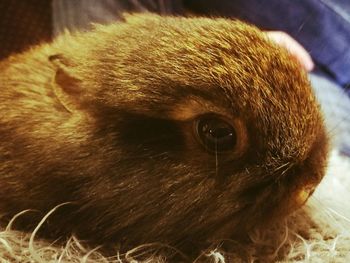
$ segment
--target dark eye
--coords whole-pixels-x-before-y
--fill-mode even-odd
[[[232,125],[217,116],[203,116],[196,121],[196,132],[200,142],[204,145],[206,149],[212,152],[217,152],[221,153],[222,152],[233,151],[237,143],[237,135],[235,130]]]

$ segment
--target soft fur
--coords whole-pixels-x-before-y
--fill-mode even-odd
[[[40,226],[42,236],[53,239],[59,236],[69,237],[73,233],[92,244],[103,244],[108,251],[125,251],[136,246],[156,242],[162,247],[154,251],[166,250],[170,257],[180,257],[173,248],[178,248],[190,257],[197,257],[204,248],[219,258],[216,248],[221,246],[221,241],[233,237],[243,239],[252,228],[277,222],[303,204],[323,177],[327,158],[327,137],[320,111],[305,74],[298,63],[285,51],[267,40],[264,34],[257,29],[240,22],[221,19],[161,17],[154,15],[129,16],[125,23],[98,27],[92,32],[63,36],[52,43],[40,46],[20,55],[11,57],[0,64],[0,110],[3,114],[0,119],[0,201],[0,210],[4,223],[21,211],[32,209],[16,219],[13,226],[19,229],[32,230],[46,213],[56,206],[55,212]],[[237,142],[230,151],[215,153],[209,151],[196,132],[196,126],[205,116],[229,123],[234,129]]]
[[[275,228],[269,229],[265,232],[255,232],[251,234],[251,244],[231,246],[231,253],[235,253],[246,262],[255,262],[254,260],[261,262],[348,262],[350,258],[350,215],[349,201],[350,177],[350,160],[334,151],[331,157],[327,174],[315,193],[306,206],[287,218],[286,224],[282,223]],[[56,262],[97,262],[120,262],[117,255],[113,258],[106,258],[97,250],[90,249],[80,241],[73,238],[63,246],[41,240],[35,237],[31,245],[29,241],[32,234],[2,229],[0,235],[0,261],[17,262]],[[202,256],[202,262],[230,262],[217,251]],[[131,250],[128,259],[122,262],[131,262],[139,249]],[[163,258],[152,256],[150,262],[169,262]],[[139,248],[143,252],[147,250],[151,252],[148,256],[155,250]],[[163,247],[159,243],[154,248]]]

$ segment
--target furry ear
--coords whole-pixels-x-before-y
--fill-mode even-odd
[[[77,107],[80,101],[82,95],[81,80],[74,71],[74,64],[61,54],[57,54],[49,57],[49,61],[53,64],[56,69],[55,75],[53,81],[53,90],[57,98],[60,102],[65,108],[68,112],[73,112]]]

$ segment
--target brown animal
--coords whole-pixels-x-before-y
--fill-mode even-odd
[[[56,238],[58,234],[75,234],[96,244],[120,243],[125,248],[149,242],[161,242],[184,249],[202,246],[205,242],[240,235],[258,224],[276,220],[303,204],[323,177],[327,156],[327,141],[323,120],[306,76],[297,62],[287,52],[268,41],[262,32],[241,22],[222,19],[162,17],[154,15],[127,16],[125,23],[96,27],[95,31],[62,36],[52,43],[39,46],[1,62],[0,68],[0,211],[5,221],[24,209],[35,209],[18,219],[17,226],[23,228],[33,227],[44,214],[60,203],[71,202],[59,208],[48,220],[43,231]]]

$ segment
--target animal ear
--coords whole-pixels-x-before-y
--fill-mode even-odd
[[[61,54],[56,54],[58,55],[53,55],[49,57],[49,61],[53,64],[56,70],[55,75],[53,81],[53,90],[57,98],[60,102],[69,112],[73,112],[77,107],[80,101],[82,94],[82,90],[81,79],[79,78],[74,70],[75,67],[74,64]]]

